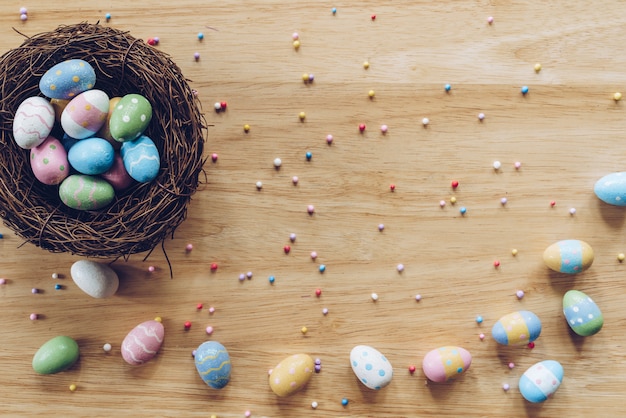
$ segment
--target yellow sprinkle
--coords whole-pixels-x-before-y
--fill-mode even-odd
[[[305,73],[302,74],[302,79],[304,82],[308,82],[309,80],[309,74]]]
[[[69,390],[73,392],[76,391],[77,387],[75,384],[71,384],[69,387]]]
[[[304,334],[306,334],[308,330],[306,326],[303,326],[301,329],[301,333]]]
[[[518,254],[518,250],[516,249],[512,249],[511,253],[514,257],[515,256]]]
[[[162,318],[158,316],[153,319],[157,322],[160,322],[158,323],[162,322]]]
[[[621,262],[625,260],[626,259],[626,255],[623,253],[619,253],[617,257],[617,259]]]
[[[306,116],[305,112],[300,112],[299,114],[299,118],[302,120],[303,120],[307,117]]]
[[[453,204],[455,204],[457,201],[456,197],[452,196],[450,199],[450,202]]]
[[[370,63],[367,61],[366,60],[363,64],[363,68],[366,69],[368,69],[370,67]]]
[[[301,45],[299,40],[295,40],[293,43],[293,47],[296,49],[298,49],[300,46]]]
[[[374,90],[370,90],[368,93],[369,97],[372,98],[375,96],[375,92]]]
[[[243,128],[244,130],[244,132],[249,132],[250,130],[250,125],[248,124],[244,124]]]
[[[616,101],[620,101],[622,98],[622,94],[620,92],[616,92],[615,94],[614,92],[613,99]]]
[[[211,415],[211,417],[209,418],[217,418],[217,415],[213,415],[215,414]]]
[[[542,68],[541,64],[540,63],[536,63],[534,66],[535,73],[536,72],[540,72]]]

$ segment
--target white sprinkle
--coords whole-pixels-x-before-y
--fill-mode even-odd
[[[422,123],[425,127],[426,126],[429,124],[429,119],[425,117],[425,118],[422,119]]]
[[[415,296],[415,300],[419,302],[421,300],[421,296],[422,295],[418,294]]]
[[[506,197],[502,197],[500,201],[502,205],[506,205],[506,204],[508,201]]]
[[[112,348],[111,344],[107,343],[103,345],[103,350],[106,352],[110,352]]]
[[[569,215],[574,215],[576,213],[576,209],[574,208],[570,208],[569,213],[571,214]]]
[[[220,110],[221,108],[221,103],[219,102],[215,102],[214,106],[215,110]]]
[[[262,189],[263,183],[261,181],[257,181],[256,183],[256,187],[258,190]]]
[[[275,158],[273,163],[276,168],[279,168],[282,164],[282,160],[279,158]]]
[[[479,113],[478,115],[478,119],[482,121],[485,117],[485,114],[483,113]]]
[[[397,266],[397,270],[398,272],[402,272],[404,269],[404,265],[402,264],[398,264]]]
[[[318,403],[314,401],[311,404],[312,409],[316,409],[318,407]]]
[[[51,277],[53,278],[51,279],[57,279],[59,278],[58,273],[52,273]]]
[[[499,161],[494,161],[493,163],[493,167],[495,170],[499,170],[501,167],[501,162]]]
[[[377,301],[378,299],[378,295],[376,293],[372,293],[371,295],[371,299],[374,301]]]

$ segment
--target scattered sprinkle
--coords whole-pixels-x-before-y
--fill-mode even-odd
[[[421,300],[422,296],[420,294],[416,294],[415,297],[416,302],[419,302]]]
[[[256,188],[259,190],[261,190],[263,186],[263,183],[261,181],[257,181],[256,184]]]
[[[384,124],[380,126],[381,133],[386,134],[388,131],[388,126]]]
[[[373,90],[369,90],[368,95],[370,99],[374,98],[375,96],[375,91]]]
[[[213,153],[211,156],[211,158],[212,162],[216,162],[218,159],[218,155],[217,153]]]
[[[485,334],[481,333],[480,335],[479,333],[479,338],[481,341],[484,340],[485,336]]]
[[[570,208],[569,211],[570,215],[575,215],[576,213],[576,209],[574,208]]]
[[[521,162],[515,162],[514,165],[515,169],[518,170],[521,166]]]
[[[244,124],[243,127],[244,132],[247,133],[250,131],[250,125],[248,124]]]
[[[218,268],[218,264],[216,263],[212,263],[210,266],[211,271],[216,271]]]
[[[31,291],[31,293],[35,294],[39,293],[39,289],[37,288],[32,288]]]
[[[614,92],[613,99],[616,101],[620,101],[622,98],[622,94],[620,92],[616,92],[615,94]]]
[[[446,204],[445,200],[440,200],[439,204],[441,208],[444,208]]]
[[[493,162],[493,166],[494,170],[499,170],[501,167],[501,162],[496,160],[496,161]]]
[[[343,398],[341,402],[341,403],[343,406],[347,406],[349,402],[350,401],[346,398]]]
[[[34,313],[31,313],[30,316],[30,320],[37,320],[38,318],[38,314]]]
[[[293,45],[294,49],[298,50],[301,44],[299,40],[295,40],[293,43]]]
[[[204,38],[204,34],[201,32],[200,31],[197,35],[198,40],[202,41]]]
[[[514,248],[514,249],[511,250],[511,254],[514,256],[516,256],[518,254],[518,250]]]
[[[108,352],[107,353],[111,351],[112,349],[112,347],[110,343],[105,343],[102,348],[104,352]]]
[[[332,134],[328,134],[326,137],[326,141],[328,145],[331,145],[333,141],[333,139],[334,139]]]
[[[190,243],[189,242],[186,246],[186,251],[189,252],[193,250],[193,245]]]
[[[378,227],[378,229],[381,233],[384,229],[384,224],[379,224]]]
[[[375,302],[377,301],[379,297],[376,293],[372,293],[371,295],[371,299]]]
[[[246,277],[249,279],[251,279],[253,277],[253,273],[250,271],[246,273]]]
[[[394,192],[396,187],[395,184],[390,184],[390,191]]]
[[[159,316],[158,316],[154,318],[155,321],[160,323],[162,322],[162,318]]]
[[[331,10],[331,11],[333,15],[336,14],[337,10],[336,6],[335,8],[334,6]]]
[[[292,242],[294,242],[296,239],[296,235],[295,233],[291,233],[289,236],[289,240]]]
[[[459,182],[457,180],[453,180],[451,183],[451,187],[454,189],[455,189],[459,186]]]
[[[479,317],[478,315],[475,319],[476,323],[481,324],[483,321],[483,317],[479,315]]]
[[[0,278],[0,285],[5,285],[7,282],[8,281],[4,278]]]
[[[186,321],[184,324],[184,328],[185,330],[189,330],[191,327],[192,323],[190,321]]]
[[[360,132],[364,132],[366,128],[366,125],[364,124],[359,124],[358,128]]]
[[[424,117],[422,120],[422,123],[425,128],[429,123],[430,122],[428,118]]]
[[[623,253],[619,253],[617,256],[618,261],[622,262],[623,261],[626,259],[626,255]]]
[[[316,409],[318,407],[318,403],[314,401],[311,404],[311,408],[314,409]]]
[[[307,207],[307,211],[311,216],[315,211],[315,209],[313,205],[308,205]]]
[[[298,115],[300,120],[303,121],[306,119],[306,113],[302,111],[303,112],[298,113],[300,114]]]
[[[21,14],[20,17],[21,21],[26,21],[28,19],[28,15],[25,13]]]
[[[292,39],[294,40],[298,40],[299,38],[299,34],[296,32],[295,31],[292,35]]]
[[[219,102],[215,102],[214,104],[214,108],[216,112],[220,112],[222,110],[221,103]]]
[[[477,116],[480,121],[484,120],[485,116],[485,114],[483,113],[479,113]]]
[[[492,24],[494,20],[495,19],[491,16],[490,15],[487,19],[488,24]]]
[[[412,374],[416,371],[416,367],[413,365],[409,365],[408,369],[410,373],[411,374]]]
[[[402,264],[398,264],[397,267],[397,271],[400,272],[404,271],[404,265]]]
[[[503,206],[507,204],[508,200],[506,197],[504,197],[500,199],[501,206],[502,204]]]
[[[522,86],[520,90],[523,95],[526,95],[529,91],[529,87],[527,86]]]
[[[451,204],[455,204],[457,201],[456,197],[455,196],[451,196],[453,197],[450,197],[450,202]]]
[[[464,207],[461,207],[459,210],[459,211],[461,215],[465,215],[467,211],[468,210]]]
[[[328,313],[329,312],[327,308],[323,308],[322,311],[323,315],[327,315]]]
[[[77,386],[75,384],[71,384],[69,387],[69,389],[72,393],[73,392],[77,390]]]
[[[297,176],[293,176],[292,178],[292,182],[295,186],[296,184],[297,186],[299,179]]]
[[[319,267],[319,271],[320,273],[324,273],[326,269],[326,266],[323,264],[322,263]]]
[[[494,267],[497,268],[500,266],[500,262],[499,260],[495,260],[493,263]]]
[[[198,303],[196,307],[197,310],[199,310],[203,309],[203,305],[202,303]]]
[[[376,18],[376,15],[374,14],[371,15],[371,19],[373,22]]]
[[[502,388],[504,391],[508,391],[510,389],[510,385],[505,383],[506,384],[503,384]]]
[[[303,326],[301,329],[301,333],[304,334],[306,334],[308,330],[306,326]]]
[[[516,296],[518,299],[522,299],[524,297],[525,293],[523,290],[517,290],[516,292]]]
[[[55,284],[55,290],[62,290],[63,288],[64,287],[60,284]]]
[[[370,65],[371,64],[367,61],[366,60],[363,64],[363,68],[367,70],[368,68],[369,70]]]
[[[279,158],[275,158],[273,162],[274,167],[278,169],[279,168],[280,168],[282,164],[282,160]]]
[[[446,92],[450,92],[451,88],[451,85],[449,84],[445,84],[444,88]]]
[[[212,326],[207,326],[205,330],[207,335],[211,335],[212,334],[214,330]]]
[[[106,13],[105,16],[105,18],[107,22],[110,21],[111,17],[112,17],[111,14],[112,13]]]
[[[315,295],[318,297],[320,297],[322,292],[321,289],[317,288],[315,291]]]
[[[553,207],[556,205],[556,200],[555,202],[554,200],[550,202],[550,206]]]
[[[535,347],[535,343],[534,342],[530,342],[528,345],[529,350],[530,349],[533,349]]]
[[[283,248],[285,254],[289,254],[291,250],[291,247],[289,245],[285,245]]]
[[[59,278],[58,272],[57,274],[56,272],[51,274],[51,278],[56,280],[57,279]]]
[[[211,306],[208,311],[209,311],[209,314],[213,314],[215,312],[215,308]]]
[[[509,364],[508,362],[508,367],[509,369],[513,369],[515,366],[516,365],[512,362],[510,362]]]
[[[315,364],[314,369],[316,373],[319,373],[321,370],[321,364]]]
[[[310,256],[312,260],[315,260],[317,258],[318,254],[314,251],[312,252],[311,252]]]
[[[270,276],[269,275],[268,280],[270,284],[274,284],[275,280],[275,277],[274,276]]]
[[[247,418],[251,416],[251,411],[247,410],[246,410],[244,414],[245,417]]]
[[[538,73],[539,72],[541,71],[542,67],[543,66],[539,63],[536,63],[534,66],[534,71]]]
[[[197,61],[200,59],[200,54],[199,52],[195,52],[194,55],[194,60]]]
[[[307,151],[305,155],[306,160],[309,161],[312,159],[312,153]]]

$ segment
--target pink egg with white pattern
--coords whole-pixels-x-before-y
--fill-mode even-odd
[[[67,157],[67,153],[59,140],[52,136],[48,136],[43,143],[36,147],[31,149],[30,154],[30,162],[33,173],[40,182],[47,185],[56,185],[61,183],[69,175],[70,169]]]
[[[138,325],[129,332],[122,342],[121,349],[122,356],[126,362],[132,365],[140,365],[152,359],[157,353],[163,343],[164,335],[164,328],[160,321],[151,320],[142,323]]]
[[[84,139],[95,135],[100,129],[106,121],[109,109],[109,98],[107,94],[100,90],[95,89],[86,91],[78,95],[68,103],[61,115],[61,125],[66,134],[75,139]]]

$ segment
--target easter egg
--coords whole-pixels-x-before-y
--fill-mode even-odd
[[[94,136],[97,131],[102,127],[106,120],[109,106],[109,98],[107,94],[100,90],[89,90],[78,95],[67,104],[61,115],[61,125],[64,131],[70,136],[77,139],[82,139]]]
[[[94,69],[88,62],[78,59],[71,59],[57,64],[44,73],[39,83],[39,87],[42,93],[46,96],[53,99],[70,99],[85,91],[93,88],[96,81],[96,75]]]
[[[562,240],[551,245],[544,251],[543,256],[544,263],[551,269],[557,272],[569,274],[577,274],[589,268],[593,262],[594,258],[594,253],[592,247],[584,241],[576,240]]]
[[[528,311],[517,311],[501,317],[492,328],[492,337],[499,343],[505,345],[518,345],[527,344],[537,339],[541,333],[542,327],[541,322],[537,316],[532,312]]]
[[[134,181],[130,176],[126,170],[121,156],[119,153],[115,153],[114,161],[113,164],[109,170],[101,174],[101,177],[111,184],[115,191],[121,191],[126,189],[132,185]]]
[[[470,367],[472,359],[471,354],[466,350],[460,347],[450,346],[445,346],[433,350],[427,353],[424,358],[422,364],[423,371],[427,378],[434,382],[441,383],[457,376],[465,371]]]
[[[121,149],[121,153],[125,168],[129,175],[135,180],[141,183],[146,183],[151,181],[157,177],[160,169],[160,158],[158,150],[155,144],[149,137],[143,135],[135,140],[123,143]]]
[[[74,169],[83,174],[94,175],[103,173],[110,169],[114,162],[115,152],[111,144],[107,141],[103,139],[94,137],[78,141],[72,146],[68,152],[68,161]]]
[[[51,99],[50,102],[54,110],[55,116],[55,122],[60,123],[61,121],[61,116],[63,111],[67,106],[67,105],[70,101],[71,100],[63,99]]]
[[[61,184],[59,188],[59,194],[60,198],[64,204],[71,208],[79,210],[96,210],[104,207],[113,201],[115,196],[113,187],[103,179],[86,175],[78,174],[73,174],[66,178]]]
[[[70,270],[71,277],[78,287],[87,294],[95,298],[105,298],[115,294],[119,286],[119,279],[115,271],[109,265],[89,260],[80,260],[73,263]]]
[[[311,378],[315,367],[313,359],[308,354],[295,354],[284,359],[273,368],[269,375],[269,386],[276,395],[283,397],[292,395],[304,388]]]
[[[49,340],[40,347],[33,357],[32,364],[34,371],[40,374],[54,374],[66,370],[76,363],[79,357],[79,346],[75,340],[66,336],[58,336]]]
[[[121,345],[121,353],[123,358],[128,364],[135,365],[140,365],[152,359],[157,353],[163,343],[164,335],[164,328],[161,322],[154,320],[149,320],[138,325],[129,332],[124,339]]]
[[[558,388],[562,382],[564,373],[563,368],[559,362],[552,360],[544,360],[533,365],[525,371],[519,380],[519,389],[523,397],[530,402],[537,403],[547,400]]]
[[[599,199],[606,203],[617,206],[626,206],[626,172],[617,172],[606,175],[597,181],[594,186],[594,192]]]
[[[79,141],[79,140],[72,138],[66,134],[64,134],[61,140],[61,143],[66,151],[67,152],[69,152],[69,149]]]
[[[61,183],[69,174],[70,169],[67,157],[67,153],[59,140],[50,135],[42,144],[30,150],[30,162],[33,173],[40,182],[47,185],[55,185]]]
[[[570,290],[563,296],[563,312],[567,322],[571,329],[577,334],[581,336],[590,336],[595,334],[600,331],[604,323],[603,316],[597,305],[589,296],[582,292],[577,290]]]
[[[40,97],[29,97],[22,102],[18,107],[13,122],[13,137],[18,146],[25,149],[31,149],[41,144],[49,135],[54,125],[54,110],[48,101]]]
[[[206,341],[199,346],[196,350],[194,361],[197,371],[204,382],[210,387],[214,389],[221,389],[229,383],[231,371],[231,359],[225,347],[221,344],[215,341]]]
[[[109,123],[110,134],[119,142],[124,142],[136,139],[141,135],[150,123],[152,116],[152,107],[149,101],[143,96],[136,94],[127,94],[117,104],[111,115]]]
[[[384,355],[372,347],[364,345],[358,345],[351,350],[350,357],[350,362],[353,372],[362,384],[371,389],[378,390],[382,389],[391,382],[393,375],[393,367]]]
[[[115,149],[120,149],[121,143],[115,140],[112,136],[110,130],[110,122],[111,116],[117,105],[121,99],[121,97],[114,97],[109,99],[109,108],[105,122],[98,132],[97,131],[96,136],[105,139],[111,143]]]

